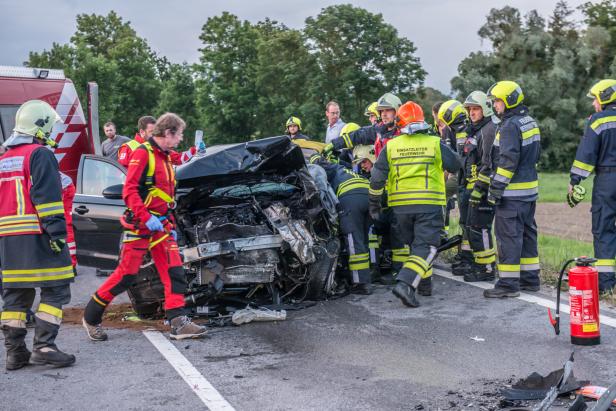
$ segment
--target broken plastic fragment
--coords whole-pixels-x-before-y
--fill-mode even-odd
[[[485,342],[485,339],[477,336],[473,336],[475,337],[470,337],[470,339],[471,339],[478,342]]]
[[[232,322],[236,325],[247,323],[254,321],[278,321],[286,319],[286,310],[281,310],[277,311],[265,309],[256,309],[248,307],[247,308],[240,310],[234,312],[232,316]]]

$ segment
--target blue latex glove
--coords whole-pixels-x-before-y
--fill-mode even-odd
[[[178,242],[177,241],[177,234],[176,230],[170,230],[170,235],[173,237],[174,241]]]
[[[147,220],[145,224],[147,228],[151,231],[164,231],[163,225],[162,224],[158,217],[151,215],[149,219]]]
[[[200,153],[205,153],[206,151],[206,146],[204,142],[202,141],[201,140],[197,146],[197,151]]]

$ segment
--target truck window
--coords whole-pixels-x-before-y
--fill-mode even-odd
[[[82,186],[82,194],[89,195],[100,196],[102,197],[103,190],[110,186],[118,184],[123,184],[125,180],[125,175],[120,168],[110,163],[104,161],[91,158],[87,158],[84,163],[83,167]]]
[[[0,108],[0,136],[2,139],[4,142],[11,134],[15,124],[15,116],[18,109],[20,105],[2,105]]]

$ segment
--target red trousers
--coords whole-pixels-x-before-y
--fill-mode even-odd
[[[117,295],[125,291],[134,281],[142,263],[144,255],[149,251],[164,287],[165,301],[164,307],[166,311],[184,308],[184,294],[186,290],[186,278],[184,273],[177,243],[169,234],[157,232],[151,238],[139,239],[124,242],[119,265],[116,269],[100,287],[95,294],[107,304]]]

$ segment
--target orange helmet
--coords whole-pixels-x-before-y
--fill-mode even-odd
[[[425,121],[424,114],[422,108],[416,103],[412,101],[409,101],[400,106],[397,112],[396,125],[401,128],[406,126],[411,123],[417,123]]]

